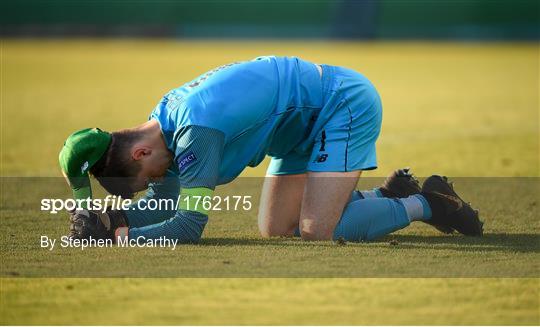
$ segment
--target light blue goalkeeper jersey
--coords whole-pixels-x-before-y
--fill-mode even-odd
[[[219,162],[217,185],[228,183],[239,175],[246,166],[256,166],[268,155],[279,157],[295,151],[309,153],[317,131],[313,130],[315,120],[320,119],[320,111],[323,106],[323,81],[315,64],[293,57],[260,57],[253,60],[225,65],[210,71],[166,94],[150,115],[150,119],[156,119],[160,124],[168,147],[175,155],[175,162],[171,168],[176,171],[181,170],[195,160],[202,161],[194,153],[189,151],[189,144],[185,144],[179,152],[178,144],[183,138],[189,141],[184,135],[191,125],[214,130],[207,135],[214,138],[206,140],[202,143],[219,143],[223,145]],[[218,140],[220,133],[215,131],[222,132],[223,140]],[[204,150],[215,151],[219,150],[210,148]]]
[[[159,122],[168,148],[175,156],[164,182],[151,183],[142,202],[157,198],[176,199],[179,193],[184,197],[211,194],[217,185],[228,183],[237,177],[246,166],[257,166],[267,154],[273,157],[267,173],[276,175],[323,171],[346,171],[372,169],[376,168],[375,143],[380,131],[382,111],[379,95],[371,83],[362,75],[346,68],[324,65],[320,71],[315,64],[292,57],[261,57],[254,60],[221,66],[167,93],[149,116]],[[160,211],[140,210],[135,207],[126,212],[130,227],[129,237],[161,238],[175,238],[182,242],[197,242],[208,220],[206,209],[179,206],[178,210]]]

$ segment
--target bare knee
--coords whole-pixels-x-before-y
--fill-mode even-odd
[[[328,240],[332,239],[334,230],[341,216],[352,191],[356,187],[361,171],[355,171],[353,172],[309,172],[301,207],[300,220],[300,230],[302,239],[311,241]]]
[[[320,241],[331,240],[333,235],[333,232],[328,230],[328,229],[321,226],[302,226],[300,229],[300,234],[302,239],[306,241]]]
[[[261,236],[266,238],[271,237],[292,237],[294,234],[295,226],[279,226],[278,224],[266,223],[259,223],[259,229]]]

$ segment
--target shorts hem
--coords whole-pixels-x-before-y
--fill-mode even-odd
[[[374,170],[378,168],[378,166],[374,166],[356,167],[344,169],[326,169],[322,168],[314,169],[308,169],[305,171],[310,172],[344,172],[359,171],[363,171]]]
[[[267,172],[267,175],[277,176],[286,175],[291,175],[302,174],[307,172],[307,170],[302,170],[304,171],[297,171],[279,172]]]

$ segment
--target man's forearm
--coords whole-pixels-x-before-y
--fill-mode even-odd
[[[143,197],[131,205],[129,209],[125,211],[130,227],[141,227],[158,223],[170,218],[174,216],[176,212],[176,203],[178,196],[178,191],[180,187],[178,176],[169,170],[163,181],[151,183],[144,197]]]
[[[175,239],[182,243],[195,243],[199,241],[208,220],[208,216],[198,212],[182,210],[178,210],[173,217],[162,222],[147,226],[129,229],[129,238],[136,238],[141,236],[147,239],[159,239],[160,237],[164,237],[168,239]]]
[[[125,211],[126,216],[129,223],[129,227],[142,227],[151,225],[165,221],[176,214],[176,199],[170,199],[169,203],[163,202],[159,203],[160,199],[150,198],[145,196],[145,197],[132,204],[129,209]]]

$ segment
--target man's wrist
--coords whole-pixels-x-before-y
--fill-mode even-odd
[[[129,228],[127,227],[120,227],[116,229],[114,235],[115,233],[115,241],[119,242],[118,241],[120,240],[125,241],[129,238]]]

